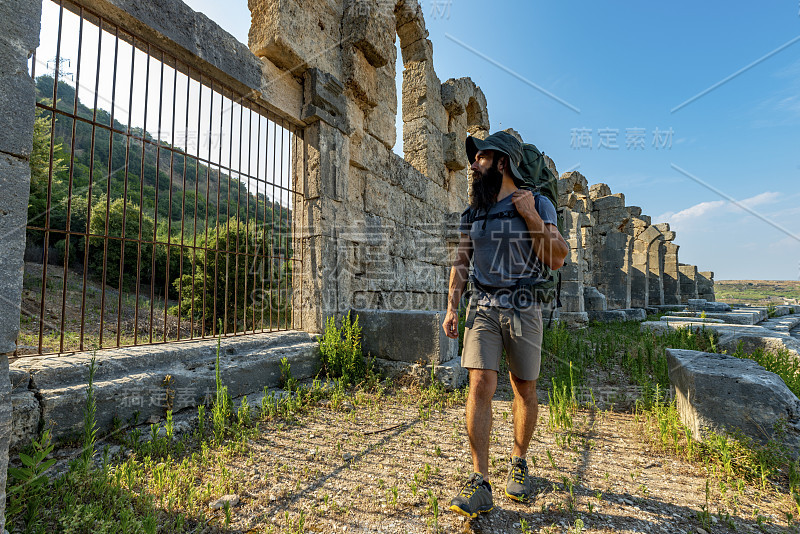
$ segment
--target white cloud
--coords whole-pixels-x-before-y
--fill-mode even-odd
[[[728,203],[722,200],[716,201],[706,201],[677,212],[668,212],[658,217],[658,220],[667,220],[671,224],[675,224],[679,225],[707,215],[712,212],[718,210]]]
[[[739,201],[735,203],[725,200],[705,201],[676,212],[667,212],[660,215],[657,219],[667,221],[671,224],[680,226],[685,224],[694,223],[699,219],[709,217],[713,215],[734,212],[738,213],[747,212],[741,206],[754,210],[755,207],[776,202],[782,198],[782,193],[768,191]]]
[[[737,202],[737,203],[751,209],[757,206],[772,203],[777,201],[781,198],[782,194],[777,192],[765,192]]]

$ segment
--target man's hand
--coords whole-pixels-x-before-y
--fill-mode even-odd
[[[534,252],[543,263],[552,269],[557,269],[562,266],[569,251],[568,245],[561,235],[556,225],[552,224],[545,224],[535,207],[535,198],[532,192],[528,190],[518,189],[512,195],[512,202],[518,212],[524,219],[530,233]]]
[[[517,189],[512,195],[512,202],[518,212],[524,219],[529,220],[536,218],[540,218],[535,206],[535,198],[533,194],[530,190],[522,189]]]
[[[445,319],[442,326],[446,334],[449,338],[456,339],[458,338],[458,315],[454,310],[448,309]]]

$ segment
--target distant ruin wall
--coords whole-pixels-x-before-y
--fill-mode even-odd
[[[572,324],[583,324],[594,315],[599,319],[604,311],[634,308],[647,308],[685,303],[690,298],[704,298],[714,301],[713,272],[698,273],[697,267],[680,264],[678,260],[679,245],[675,244],[676,234],[667,223],[651,224],[651,219],[637,206],[626,206],[624,193],[613,194],[609,186],[602,183],[589,186],[586,178],[579,171],[562,174],[559,180],[559,205],[565,221],[565,236],[572,249],[562,270],[562,319]],[[597,298],[597,292],[605,296],[605,300]]]

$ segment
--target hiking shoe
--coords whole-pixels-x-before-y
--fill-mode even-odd
[[[480,513],[490,512],[493,508],[493,499],[490,485],[484,482],[482,475],[477,473],[473,473],[468,480],[457,496],[453,498],[449,509],[461,515],[471,518],[475,518]]]
[[[520,502],[524,502],[528,500],[532,493],[532,482],[528,474],[528,469],[526,459],[514,456],[511,460],[510,464],[510,468],[505,491],[506,496],[512,499]]]

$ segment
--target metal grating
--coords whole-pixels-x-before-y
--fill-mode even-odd
[[[36,119],[27,232],[26,265],[18,355],[60,353],[298,328],[291,310],[292,290],[302,260],[293,251],[292,211],[301,198],[293,186],[292,153],[302,141],[302,131],[261,107],[256,100],[185,64],[165,50],[130,33],[76,4],[48,0],[44,2],[41,42],[28,67],[37,87]]]

